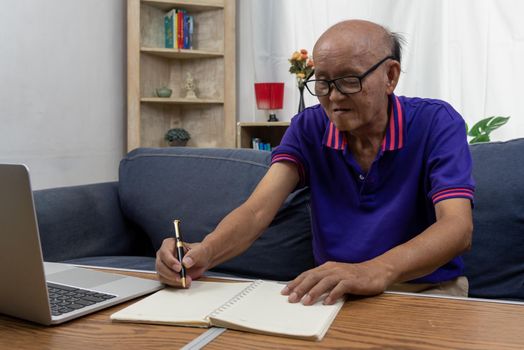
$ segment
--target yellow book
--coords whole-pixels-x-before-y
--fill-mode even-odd
[[[129,306],[111,315],[112,320],[117,321],[177,325],[180,326],[209,327],[213,326],[264,334],[275,335],[311,340],[321,340],[329,328],[343,304],[343,299],[332,305],[323,305],[321,301],[311,306],[305,306],[300,303],[289,303],[286,296],[279,294],[285,284],[269,281],[258,280],[253,282],[241,282],[237,283],[193,281],[190,289],[166,288]]]

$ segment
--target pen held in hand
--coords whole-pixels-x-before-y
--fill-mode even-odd
[[[186,288],[186,271],[184,266],[182,262],[184,255],[184,251],[183,244],[180,233],[179,228],[179,224],[180,220],[174,220],[175,236],[176,243],[176,247],[178,258],[181,264],[181,270],[180,272],[182,284],[183,288]]]

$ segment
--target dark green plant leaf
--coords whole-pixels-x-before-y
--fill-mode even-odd
[[[495,117],[491,117],[490,120],[486,126],[488,135],[491,131],[492,131],[507,123],[510,117],[494,116]]]
[[[485,133],[488,124],[492,118],[493,117],[489,117],[481,120],[474,124],[470,129],[468,133],[468,137],[469,136],[475,137]]]
[[[471,144],[483,142],[489,142],[490,140],[489,135],[487,134],[482,134],[475,137],[469,141],[469,144]]]
[[[485,134],[488,135],[493,131],[497,129],[501,126],[507,123],[510,117],[495,116],[491,116],[483,119],[478,122],[471,127],[467,133],[468,136],[475,137]]]

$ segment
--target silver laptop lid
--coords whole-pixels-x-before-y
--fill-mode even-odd
[[[17,164],[0,164],[0,277],[2,284],[0,291],[0,313],[6,314],[44,324],[50,324],[51,318],[41,248],[28,169],[25,165]]]

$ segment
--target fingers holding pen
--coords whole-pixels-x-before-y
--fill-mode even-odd
[[[178,287],[182,285],[182,282],[180,277],[180,273],[182,266],[180,262],[175,255],[176,248],[175,250],[176,243],[174,238],[166,238],[163,242],[160,248],[157,252],[156,256],[155,267],[159,277],[159,281],[165,284]],[[189,277],[189,281],[186,280],[187,284],[190,284],[191,279]]]

